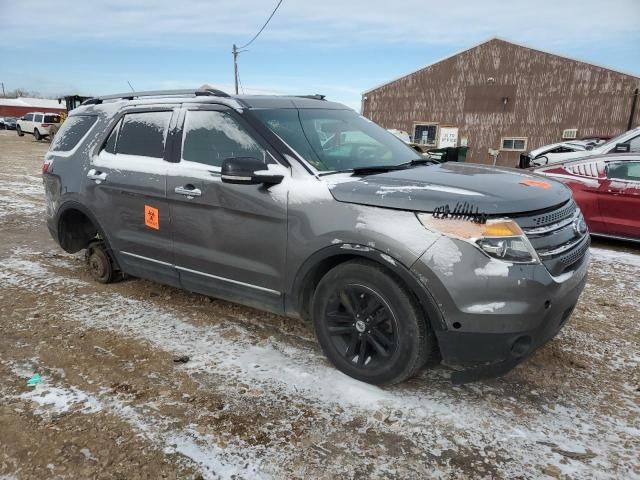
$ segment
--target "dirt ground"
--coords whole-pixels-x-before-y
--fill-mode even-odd
[[[104,286],[90,280],[81,255],[67,255],[53,243],[43,221],[44,199],[39,169],[48,143],[0,131],[0,480],[59,478],[149,479],[168,478],[596,478],[640,478],[640,247],[595,241],[590,279],[572,319],[560,335],[503,379],[453,387],[448,369],[439,366],[402,385],[382,389],[356,382],[335,371],[323,356],[307,324],[137,279]],[[26,381],[37,372],[42,383],[29,388]],[[187,363],[174,361],[188,355]]]

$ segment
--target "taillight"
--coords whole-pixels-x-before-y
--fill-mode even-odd
[[[52,125],[50,124],[44,123],[40,125],[43,127],[48,127]]]
[[[48,173],[49,169],[50,170],[53,163],[53,160],[44,160],[42,167],[42,172],[43,174]]]

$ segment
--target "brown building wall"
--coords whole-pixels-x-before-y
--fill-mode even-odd
[[[413,123],[437,123],[442,126],[454,126],[459,128],[458,139],[467,138],[469,149],[467,161],[485,163],[492,161],[487,152],[489,148],[500,149],[502,137],[528,137],[527,151],[560,140],[564,129],[578,128],[578,138],[593,135],[616,135],[625,131],[629,120],[634,90],[640,87],[640,78],[517,45],[498,39],[494,39],[366,93],[363,98],[363,115],[385,127],[401,129],[413,134]],[[521,152],[500,151],[497,164],[514,166]],[[640,102],[639,98],[633,125],[640,125]]]

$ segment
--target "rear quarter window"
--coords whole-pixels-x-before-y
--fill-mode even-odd
[[[122,123],[117,141],[116,153],[159,158],[163,158],[165,142],[172,111],[158,111],[156,112],[149,112],[133,113],[125,115]]]
[[[68,117],[55,136],[50,148],[51,151],[65,152],[73,149],[80,141],[95,123],[98,118],[94,116],[81,115]]]

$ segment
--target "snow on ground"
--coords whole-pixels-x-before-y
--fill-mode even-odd
[[[0,427],[0,479],[53,477],[82,478],[115,470],[123,455],[137,468],[176,467],[180,479],[195,471],[205,478],[480,478],[640,478],[640,316],[638,312],[640,255],[637,249],[596,243],[588,285],[568,326],[552,342],[504,379],[457,386],[450,385],[450,370],[439,366],[402,385],[384,388],[362,384],[338,372],[325,360],[308,327],[295,321],[138,280],[103,287],[88,280],[81,256],[64,255],[53,245],[42,222],[43,198],[38,168],[44,145],[22,138],[0,145]],[[37,371],[44,381],[31,390],[24,382]],[[23,425],[28,425],[29,433],[19,444]],[[171,361],[184,355],[190,359],[184,364]],[[18,460],[34,450],[29,462]]]
[[[471,393],[479,387],[477,394],[469,394],[466,387],[450,387],[445,391],[430,389],[429,384],[382,389],[355,381],[333,369],[317,350],[283,343],[272,337],[254,345],[248,331],[237,325],[198,326],[169,306],[158,307],[151,302],[134,299],[120,293],[65,292],[69,280],[48,269],[44,262],[34,263],[37,253],[23,251],[18,258],[12,258],[0,267],[0,279],[36,293],[47,288],[64,307],[65,320],[75,322],[89,329],[112,331],[118,335],[142,340],[150,348],[162,349],[176,356],[189,355],[192,359],[183,368],[205,388],[222,380],[230,383],[238,379],[265,392],[279,392],[318,409],[327,418],[338,416],[341,422],[350,422],[357,418],[367,418],[369,423],[400,435],[411,433],[419,448],[437,456],[444,451],[457,451],[460,447],[483,445],[502,455],[508,454],[514,462],[503,465],[497,470],[506,476],[534,473],[526,465],[534,465],[548,456],[547,449],[540,445],[552,444],[577,453],[591,452],[596,457],[588,464],[578,462],[562,463],[559,454],[555,464],[565,475],[586,475],[595,468],[604,475],[627,450],[629,441],[640,436],[639,427],[608,415],[594,414],[599,398],[576,392],[576,397],[565,404],[541,402],[531,405],[518,405],[520,415],[517,422],[505,411],[496,410],[484,397],[496,387],[470,386]],[[199,463],[208,440],[188,431],[171,435],[178,451]],[[58,398],[71,403],[87,403],[86,398],[79,391],[54,389],[40,398],[34,393],[26,397],[43,405]],[[638,355],[634,353],[621,359],[618,367],[638,368]],[[400,414],[389,427],[374,418],[377,411],[383,419]],[[573,331],[571,336],[584,346],[589,336]],[[603,352],[589,345],[591,353],[602,357],[612,344],[602,345]],[[246,448],[241,454],[245,460],[255,460],[255,453]],[[74,279],[74,284],[90,289],[90,283]],[[629,352],[632,345],[617,344],[620,351]],[[285,450],[271,453],[284,458],[292,453]],[[428,380],[434,375],[447,376],[446,371],[427,375]],[[635,415],[640,417],[640,408],[635,404]],[[234,330],[231,341],[227,339],[230,330]],[[215,466],[215,471],[222,471],[220,464]],[[634,452],[640,455],[637,444]]]

